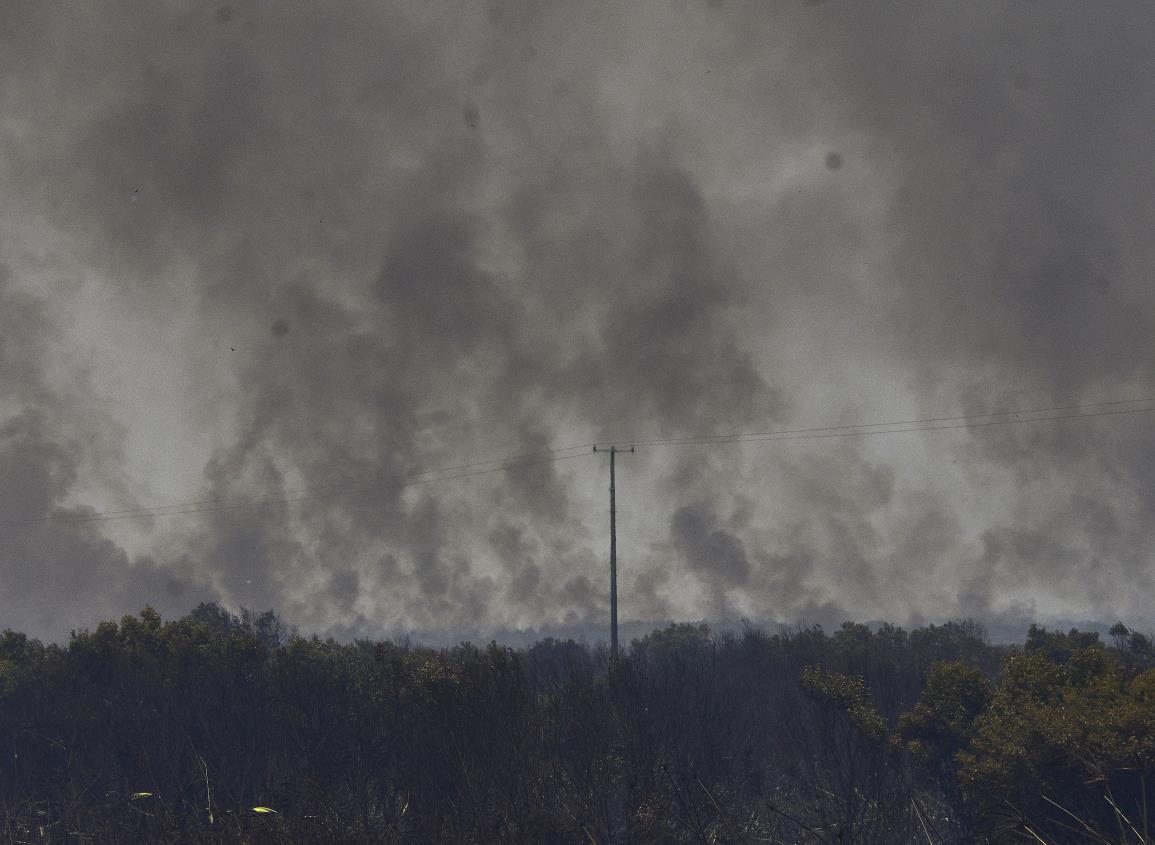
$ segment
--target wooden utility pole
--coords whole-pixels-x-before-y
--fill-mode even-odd
[[[592,448],[594,452],[608,452],[610,457],[610,589],[611,611],[611,661],[616,662],[619,656],[617,593],[616,513],[615,488],[615,456],[619,453],[635,453],[635,446],[619,447],[615,445],[600,448],[596,445]]]

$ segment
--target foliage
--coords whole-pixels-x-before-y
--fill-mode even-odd
[[[816,665],[804,668],[802,675],[802,687],[815,700],[834,707],[837,711],[845,714],[852,725],[866,737],[878,741],[884,739],[886,732],[886,723],[870,698],[863,679],[834,672],[827,672]]]
[[[912,630],[847,623],[829,635],[819,627],[716,634],[702,624],[673,625],[637,641],[612,665],[604,648],[548,639],[522,651],[466,643],[440,651],[392,641],[343,643],[298,636],[271,613],[233,612],[204,604],[182,619],[164,621],[151,609],[74,634],[67,646],[44,645],[14,631],[0,634],[0,841],[177,842],[632,842],[949,843],[1019,841],[1030,832],[1049,843],[1076,841],[1060,822],[1116,843],[1140,841],[1155,750],[1155,671],[1149,664],[1150,641],[1118,625],[1109,648],[1086,634],[1032,629],[1022,650],[993,648],[976,625],[961,622]]]
[[[959,662],[938,662],[932,665],[922,693],[913,711],[903,716],[900,722],[901,734],[909,749],[922,762],[936,761],[949,764],[954,760],[956,754],[968,745],[973,721],[989,707],[993,694],[992,683],[977,669]]]
[[[952,804],[955,820],[980,842],[1063,842],[1150,843],[1148,821],[1155,747],[1155,670],[1145,667],[1149,641],[1118,624],[1112,632],[1116,648],[1106,649],[1094,632],[1054,631],[1031,625],[1023,648],[1005,655],[994,683],[975,667],[952,662],[934,664],[916,707],[900,720],[900,735],[909,752]]]

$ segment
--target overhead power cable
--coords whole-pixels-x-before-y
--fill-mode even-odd
[[[705,436],[631,441],[634,445],[643,446],[721,445],[732,443],[764,442],[782,440],[810,440],[903,433],[965,429],[1112,416],[1128,415],[1155,412],[1155,406],[1150,407],[1108,410],[1087,413],[1026,417],[997,420],[988,420],[983,417],[958,417],[965,422],[917,426],[905,422],[865,424],[861,426],[847,426],[805,430],[784,430],[775,432]],[[889,428],[868,428],[867,426],[893,426]]]
[[[308,500],[380,493],[384,490],[438,481],[458,479],[583,457],[586,452],[564,455],[557,452],[572,451],[576,446],[531,453],[487,461],[388,476],[371,484],[349,485],[325,485],[299,489],[278,494],[210,499],[154,507],[84,513],[69,513],[0,523],[3,527],[17,527],[43,523],[78,523],[97,522],[225,511]]]
[[[310,500],[379,493],[392,488],[485,475],[517,468],[574,459],[587,454],[593,444],[583,443],[486,460],[396,474],[359,482],[350,481],[304,486],[280,493],[208,498],[156,506],[84,513],[69,513],[0,522],[0,527],[18,527],[46,523],[86,523],[228,511]],[[1027,409],[995,411],[982,414],[885,421],[844,425],[664,438],[624,439],[617,441],[638,446],[668,446],[717,445],[784,440],[807,440],[977,428],[1155,412],[1155,397]],[[1151,407],[1119,407],[1125,405],[1147,405]],[[1086,413],[1059,413],[1082,410]]]
[[[993,417],[1034,415],[1058,412],[1155,403],[1155,397],[1143,398],[1025,409],[993,411],[987,413],[876,422],[804,428],[771,430],[758,432],[737,432],[724,434],[631,440],[621,441],[638,445],[666,445],[682,443],[692,444],[733,440],[768,438],[778,439],[796,435],[824,435],[841,436],[841,432],[858,433],[862,429],[867,429],[864,433],[871,433],[870,429],[886,427],[891,428],[903,426],[927,426],[931,428],[902,428],[898,431],[923,431],[932,428],[953,428],[934,424],[957,422],[963,425],[953,427],[974,427],[981,421]],[[1038,419],[1069,419],[1078,416],[1092,416],[1107,415],[1111,412],[1081,415],[1041,417],[1029,419],[1013,419],[1005,422],[1029,422]],[[1137,413],[1154,410],[1155,408],[1124,409],[1121,413]]]

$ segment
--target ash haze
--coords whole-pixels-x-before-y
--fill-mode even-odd
[[[608,619],[605,456],[588,456],[454,480],[149,519],[69,521],[60,517],[342,485],[576,444],[954,415],[1155,395],[1155,166],[1155,6],[1145,3],[680,0],[589,4],[564,0],[231,3],[3,0],[0,25],[0,485],[0,625],[51,639],[150,603],[172,616],[205,601],[277,611],[304,630],[341,637],[597,625]],[[1155,544],[1155,414],[939,432],[719,446],[643,447],[618,462],[622,620],[695,619],[805,620],[1096,619],[1149,626]]]

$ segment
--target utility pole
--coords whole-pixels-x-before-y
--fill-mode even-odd
[[[615,456],[619,453],[635,453],[635,446],[623,447],[612,445],[607,448],[594,445],[593,452],[608,452],[610,457],[610,578],[611,622],[611,662],[616,662],[619,656],[617,592],[616,512],[615,489]]]

